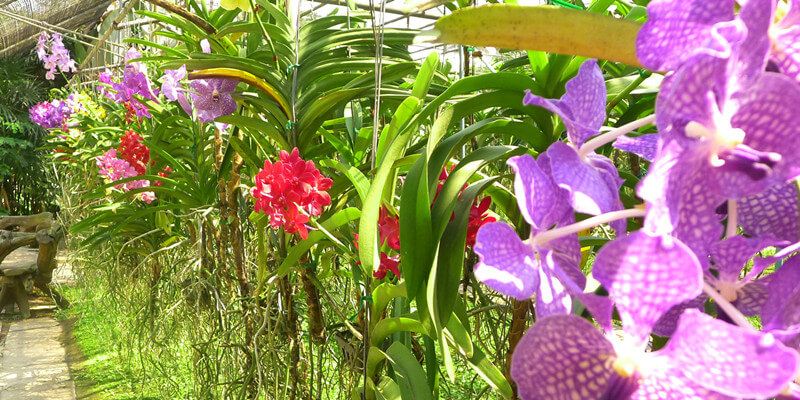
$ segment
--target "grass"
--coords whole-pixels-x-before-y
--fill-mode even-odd
[[[71,299],[78,299],[71,309],[60,311],[57,316],[70,326],[74,340],[67,341],[75,349],[68,349],[73,359],[70,364],[75,380],[79,398],[93,400],[159,399],[163,398],[156,390],[149,388],[141,370],[132,365],[131,359],[120,355],[120,345],[118,339],[122,333],[118,331],[118,316],[89,299],[80,299],[80,294],[74,289],[66,288],[66,296]]]

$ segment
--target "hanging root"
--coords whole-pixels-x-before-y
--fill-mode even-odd
[[[310,276],[316,277],[313,267],[308,265],[308,259],[304,257],[300,261],[302,265],[300,276],[306,293],[306,301],[308,309],[308,314],[311,339],[316,343],[324,343],[325,339],[325,332],[319,296],[317,288]]]

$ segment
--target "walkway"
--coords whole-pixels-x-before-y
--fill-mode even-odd
[[[60,342],[61,328],[58,322],[51,317],[42,317],[12,322],[4,345],[0,350],[0,400],[75,400],[75,389],[66,360],[66,351]]]
[[[67,353],[62,341],[62,325],[52,317],[50,312],[46,312],[46,316],[36,317],[38,309],[51,309],[55,306],[41,305],[40,300],[31,303],[34,318],[7,322],[2,322],[2,331],[0,331],[0,400],[76,400],[76,391],[67,362]],[[67,263],[59,262],[60,267],[54,273],[54,282],[64,282],[73,279]]]

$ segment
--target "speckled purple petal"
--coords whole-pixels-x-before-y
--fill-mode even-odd
[[[668,310],[673,306],[696,297],[702,292],[702,269],[698,260],[688,247],[678,240],[665,236],[651,236],[641,231],[637,231],[627,236],[616,239],[608,243],[598,252],[593,268],[593,276],[608,290],[610,298],[615,302],[626,332],[643,341],[648,337],[654,324]]]
[[[660,134],[647,134],[636,137],[621,136],[611,145],[614,147],[621,150],[635,154],[649,161],[653,161],[656,156]]]
[[[494,222],[482,226],[478,232],[474,249],[475,253],[479,256],[480,262],[476,265],[474,273],[477,280],[484,283],[491,288],[506,295],[522,300],[533,297],[539,286],[539,266],[532,248],[520,240],[513,228],[502,222]]]
[[[797,111],[797,104],[800,104],[800,85],[786,76],[774,73],[764,73],[754,86],[740,95],[738,99],[740,105],[736,112],[731,119],[731,126],[741,129],[745,132],[744,144],[759,151],[780,154],[782,158],[773,169],[776,183],[787,181],[800,175],[800,141],[796,140],[800,135],[800,118]]]
[[[623,210],[624,206],[619,198],[619,191],[625,181],[619,177],[619,172],[611,160],[604,156],[594,153],[586,154],[586,160],[591,166],[595,168],[602,178],[606,185],[614,194],[616,204],[608,211]],[[609,224],[615,231],[617,236],[624,235],[627,231],[627,219],[618,219]]]
[[[748,282],[741,287],[737,292],[737,298],[733,303],[739,311],[746,316],[754,316],[759,314],[769,295],[766,285],[760,282]]]
[[[787,183],[774,186],[762,193],[744,198],[737,201],[738,207],[739,224],[746,234],[753,236],[764,236],[768,235],[792,242],[800,240],[800,204],[798,204],[798,192],[795,183]]]
[[[714,24],[732,20],[734,16],[734,0],[653,0],[647,7],[648,19],[641,29],[637,37],[637,56],[646,68],[661,71],[675,70],[679,65],[696,51],[705,47],[713,46],[712,29]]]
[[[222,92],[234,92],[239,82],[235,80],[229,79],[217,79],[215,84],[217,85],[219,91]]]
[[[708,296],[702,293],[701,295],[691,300],[679,304],[672,307],[660,317],[654,326],[652,332],[654,334],[663,337],[671,337],[677,327],[680,318],[684,311],[691,309],[703,310],[705,302],[708,300]]]
[[[581,256],[580,249],[580,245],[576,234],[552,240],[540,245],[542,254],[541,259],[545,260],[548,264],[552,266],[559,279],[572,281],[574,288],[569,288],[575,292],[583,291],[586,283],[586,278],[580,267]],[[547,249],[552,250],[548,252]]]
[[[664,368],[656,369],[650,372],[640,386],[638,391],[633,394],[629,400],[735,400],[734,398],[714,392],[685,378],[684,374],[679,368]],[[654,362],[658,365],[670,365],[670,360],[660,357]]]
[[[769,295],[762,308],[760,315],[765,326],[774,320],[778,320],[786,304],[787,299],[791,298],[794,293],[800,288],[800,255],[795,255],[784,262],[777,271],[771,274],[767,287]]]
[[[736,77],[731,82],[732,90],[745,89],[754,83],[760,74],[764,71],[771,42],[769,30],[773,20],[776,0],[749,0],[741,6],[738,17],[745,25],[747,33],[744,39],[736,48],[732,55],[732,69],[730,73]]]
[[[231,95],[227,94],[220,94],[219,104],[220,116],[228,115],[232,114],[236,111],[237,107],[236,103],[233,99]]]
[[[616,209],[620,205],[616,188],[609,187],[606,181],[598,170],[581,159],[574,148],[564,142],[554,142],[547,151],[551,162],[551,168],[554,181],[561,187],[568,191],[571,205],[575,211],[592,215],[596,215]]]
[[[720,281],[729,282],[738,282],[740,274],[746,263],[758,252],[765,247],[770,246],[769,242],[764,243],[760,240],[756,239],[748,239],[741,236],[735,236],[713,244],[710,248],[710,254],[714,264],[714,268],[719,272],[717,277]]]
[[[800,370],[800,355],[784,346],[770,335],[732,325],[695,310],[687,310],[681,318],[678,328],[664,349],[676,366],[684,372],[686,378],[709,389],[731,396],[750,398],[768,398],[776,395],[789,384]]]
[[[672,234],[681,240],[700,256],[705,257],[709,246],[720,239],[724,229],[715,210],[726,200],[717,192],[708,190],[707,173],[702,173],[709,168],[701,149],[683,149],[674,141],[666,146],[651,167],[647,176],[642,180],[637,188],[637,195],[647,201],[648,206],[645,221],[645,227],[651,234]]]
[[[666,79],[658,95],[656,105],[656,124],[660,133],[662,140],[667,142],[675,140],[685,146],[696,146],[698,141],[686,136],[684,129],[689,122],[696,122],[710,129],[714,127],[714,116],[718,108],[717,99],[718,91],[726,86],[726,59],[704,53],[700,53],[686,60],[681,67],[671,76]]]
[[[520,211],[527,222],[534,228],[538,230],[545,230],[561,222],[569,210],[569,205],[563,197],[563,190],[557,187],[549,175],[543,172],[536,160],[528,154],[511,158],[506,162],[515,172],[514,189]]]
[[[610,332],[612,328],[612,322],[613,302],[607,297],[597,295],[593,293],[580,293],[575,296],[585,307],[595,319],[600,327],[603,328],[606,332]]]
[[[551,266],[550,267],[546,261],[539,270],[539,280],[540,284],[536,294],[535,311],[537,319],[550,315],[559,314],[569,314],[572,310],[572,298],[563,281],[557,278]]]
[[[791,9],[783,19],[777,25],[773,30],[773,37],[774,41],[772,46],[770,55],[779,68],[782,73],[796,81],[800,81],[800,46],[797,45],[800,41],[800,12],[800,7],[793,0]]]
[[[552,315],[539,320],[530,328],[517,345],[512,359],[511,374],[519,390],[520,397],[524,399],[551,400],[596,399],[602,395],[609,380],[614,372],[606,362],[616,355],[612,344],[590,323],[577,316],[565,315]]]
[[[566,84],[566,93],[560,100],[547,99],[527,91],[523,103],[527,105],[541,106],[559,115],[565,124],[570,142],[576,146],[581,146],[588,138],[597,134],[605,119],[606,91],[605,83],[600,69],[597,65],[597,61],[592,59],[584,62],[581,66],[577,75]]]

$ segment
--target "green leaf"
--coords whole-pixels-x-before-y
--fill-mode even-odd
[[[410,350],[401,343],[395,342],[386,350],[386,356],[395,372],[396,378],[401,394],[402,400],[421,400],[432,399],[431,390],[427,383],[426,374]]]
[[[458,297],[458,287],[461,280],[470,210],[474,201],[482,191],[496,181],[500,177],[489,177],[469,186],[458,198],[454,219],[448,223],[441,238],[435,270],[431,275],[431,279],[428,283],[429,289],[434,295],[427,301],[436,305],[437,309],[437,315],[440,325],[447,325],[450,319],[455,302]]]
[[[428,185],[427,159],[420,157],[407,174],[401,195],[399,225],[400,229],[401,255],[400,268],[410,297],[419,292],[430,271],[433,254],[434,241],[431,220],[431,212]]]
[[[277,144],[279,149],[290,151],[291,147],[286,139],[274,125],[260,119],[241,115],[229,115],[216,118],[217,122],[232,124],[244,130],[257,141],[262,142],[264,137],[271,139]],[[261,147],[265,152],[271,147],[264,143]]]
[[[438,19],[435,25],[436,40],[443,43],[522,50],[536,50],[551,53],[576,55],[619,62],[634,66],[641,66],[636,56],[635,40],[641,24],[596,13],[550,6],[520,6],[504,4],[490,4],[479,7],[464,8]]]
[[[425,59],[414,82],[411,95],[419,99],[425,99],[438,66],[438,52],[432,52]]]
[[[371,345],[379,347],[385,339],[394,333],[403,331],[412,332],[423,334],[427,334],[427,332],[420,321],[414,318],[404,317],[394,317],[390,318],[385,318],[379,321],[373,329],[371,337],[370,336]]]
[[[308,238],[300,241],[296,245],[292,246],[286,257],[274,275],[282,277],[288,272],[290,268],[296,264],[300,257],[306,253],[311,247],[326,238],[325,232],[319,230],[310,232]],[[357,208],[351,207],[338,212],[319,225],[328,231],[332,231],[348,223],[357,219],[361,216],[361,212]]]
[[[503,374],[501,370],[496,367],[480,349],[476,347],[472,357],[467,358],[468,364],[491,386],[505,398],[510,398],[513,396],[513,392],[509,383]]]

